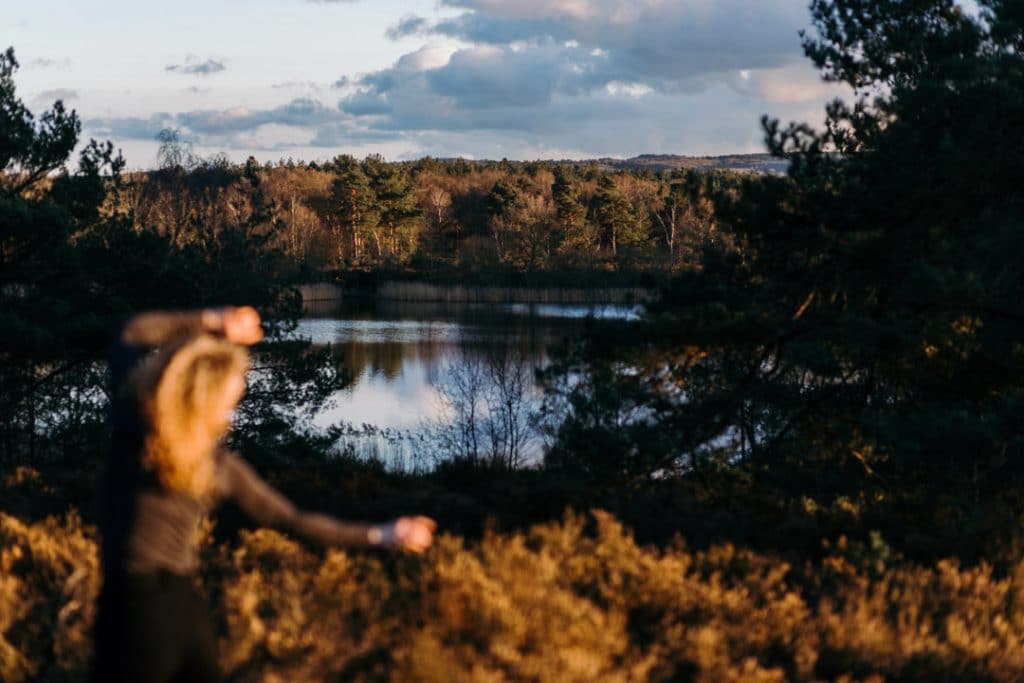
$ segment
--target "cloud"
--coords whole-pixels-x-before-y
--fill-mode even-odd
[[[609,120],[610,116],[633,115],[640,126],[650,116],[638,102],[655,94],[669,96],[658,101],[661,107],[724,85],[760,103],[804,101],[823,92],[805,78],[793,86],[785,80],[788,70],[803,62],[797,31],[807,20],[805,0],[781,0],[771,3],[751,3],[745,0],[491,0],[441,0],[443,5],[463,12],[434,21],[408,14],[389,30],[391,36],[432,35],[464,44],[458,49],[431,44],[403,56],[393,66],[353,78],[342,77],[335,86],[348,89],[338,106],[353,117],[366,117],[371,128],[398,130],[555,130],[574,125],[558,120],[570,101],[577,124],[582,120]],[[762,111],[750,113],[753,128]]]
[[[403,139],[408,140],[404,135],[391,131],[380,131],[364,128],[349,120],[324,124],[317,127],[313,136],[308,140],[307,144],[312,147],[337,149],[349,146],[361,146],[369,144],[381,144]]]
[[[100,136],[109,137],[119,140],[153,140],[160,131],[165,128],[178,128],[177,122],[174,115],[160,112],[147,117],[115,117],[90,119],[85,122],[90,131]]]
[[[273,89],[305,89],[318,91],[322,89],[321,84],[314,81],[285,81],[272,84],[270,87]]]
[[[394,25],[386,31],[386,36],[393,40],[397,40],[403,37],[413,35],[430,32],[431,27],[431,22],[427,19],[410,14],[404,16]]]
[[[29,60],[22,65],[25,68],[54,68],[62,70],[69,69],[72,64],[71,60],[67,58],[61,58],[57,59],[49,58],[35,58]]]
[[[849,91],[845,87],[824,82],[820,75],[810,63],[792,65],[777,69],[766,69],[754,71],[742,70],[734,73],[729,84],[742,94],[758,98],[768,103],[804,103],[823,102]]]
[[[763,150],[762,113],[788,120],[820,121],[821,104],[837,92],[823,83],[802,55],[797,31],[809,22],[805,0],[754,3],[739,0],[439,0],[443,10],[430,18],[406,14],[386,32],[392,38],[422,37],[424,45],[401,56],[391,66],[360,74],[342,74],[330,87],[338,98],[335,106],[310,96],[327,93],[311,84],[285,82],[272,86],[304,95],[278,107],[209,109],[93,121],[94,127],[114,137],[148,140],[164,126],[178,127],[200,145],[231,150],[294,149],[309,153],[378,149],[400,156],[432,155],[501,158],[628,156],[645,152],[707,154]],[[184,66],[197,67],[204,63],[189,57]]]
[[[442,5],[464,11],[460,15],[431,22],[414,16],[406,17],[388,31],[394,37],[430,33],[482,45],[509,45],[520,43],[528,46],[547,41],[576,44],[606,55],[607,65],[617,79],[645,83],[663,90],[677,88],[690,89],[705,76],[741,69],[778,68],[802,59],[797,32],[809,20],[805,0],[778,0],[768,3],[752,3],[747,0],[588,0],[443,0]]]
[[[552,103],[556,96],[575,96],[600,89],[605,84],[601,78],[595,78],[593,59],[578,47],[570,54],[559,46],[549,45],[527,50],[487,45],[454,50],[433,46],[426,46],[399,59],[393,67],[365,75],[354,81],[355,91],[341,99],[341,110],[354,116],[388,116],[402,122],[397,128],[416,120],[417,125],[430,125],[428,120],[434,120],[438,128],[450,128],[453,124],[473,126],[473,119],[480,120],[480,127],[490,128],[502,121],[520,129],[526,120],[515,110],[542,108]]]
[[[348,118],[336,108],[329,107],[311,98],[296,98],[283,105],[267,109],[254,109],[240,107],[218,110],[206,109],[172,113],[160,112],[147,117],[116,117],[91,119],[85,123],[92,132],[117,139],[150,140],[163,128],[178,128],[184,136],[200,144],[233,147],[241,135],[271,126],[307,130],[307,137],[314,136],[321,127],[336,126]]]
[[[34,102],[41,105],[46,105],[51,104],[57,100],[65,101],[66,102],[71,100],[78,99],[79,96],[77,91],[70,89],[59,88],[55,89],[45,90],[41,92],[34,98]]]
[[[801,54],[798,30],[809,21],[805,0],[752,3],[742,0],[441,0],[441,4],[460,13],[434,20],[407,14],[387,32],[390,37],[428,36],[438,41],[406,54],[388,68],[341,79],[335,85],[344,89],[339,108],[370,130],[399,132],[422,143],[427,137],[452,139],[473,132],[523,141],[531,148],[687,152],[721,143],[727,151],[761,148],[760,116],[765,113],[786,117],[809,113],[837,91],[823,83]],[[499,146],[478,136],[477,148],[494,149]]]
[[[200,110],[178,114],[177,119],[183,127],[199,135],[223,135],[245,130],[251,130],[263,125],[272,124],[300,127],[309,127],[336,120],[338,116],[338,112],[311,98],[297,98],[284,105],[266,110],[252,110],[245,107],[238,107],[226,110]]]
[[[207,76],[224,71],[226,67],[223,61],[212,59],[207,59],[201,62],[195,61],[187,57],[185,64],[173,64],[165,67],[165,71],[175,73],[194,75]]]
[[[429,43],[415,51],[402,56],[396,63],[396,68],[414,71],[421,71],[443,67],[451,61],[452,55],[456,52],[455,48],[445,45],[434,43]]]

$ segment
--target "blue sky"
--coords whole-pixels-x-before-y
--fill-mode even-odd
[[[117,0],[96,3],[0,0],[0,46],[13,45],[22,68],[16,77],[20,96],[39,111],[60,97],[82,117],[85,136],[111,139],[122,148],[131,168],[149,167],[155,162],[155,135],[163,127],[177,128],[201,156],[222,152],[234,159],[326,159],[340,153],[380,153],[393,160],[428,155],[518,159],[629,156],[644,153],[715,154],[762,151],[761,114],[816,123],[822,119],[824,103],[838,92],[822,83],[801,52],[797,32],[809,23],[805,0],[361,0],[312,2],[307,0],[180,0],[172,5]]]

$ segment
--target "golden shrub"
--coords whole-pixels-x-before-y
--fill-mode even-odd
[[[71,513],[62,519],[50,518],[36,524],[26,524],[12,516],[0,511],[0,680],[16,683],[25,680],[45,680],[52,681],[80,679],[91,654],[91,630],[100,580],[98,555],[94,529],[83,525],[77,514]]]
[[[947,559],[932,566],[855,564],[840,552],[796,570],[774,557],[726,544],[696,553],[679,544],[662,550],[637,545],[628,531],[610,515],[598,512],[590,516],[568,515],[562,522],[539,525],[524,533],[490,534],[474,544],[446,535],[423,557],[311,550],[281,534],[266,530],[241,534],[237,543],[223,545],[204,540],[204,577],[222,629],[222,663],[232,681],[262,681],[579,682],[678,681],[902,681],[957,680],[1020,681],[1024,670],[1024,561],[1003,577],[984,562],[967,568]],[[0,512],[0,680],[81,680],[87,667],[98,572],[95,533],[74,514],[30,524]]]

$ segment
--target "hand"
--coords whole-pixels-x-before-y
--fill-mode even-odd
[[[394,536],[392,543],[395,548],[417,553],[421,553],[433,543],[433,536],[437,526],[433,519],[423,516],[410,516],[396,519],[393,523]]]
[[[204,319],[209,321],[208,328],[218,331],[229,341],[242,345],[253,345],[263,340],[264,334],[260,325],[261,319],[256,309],[250,306],[243,306],[204,311]],[[215,315],[216,320],[212,320]]]

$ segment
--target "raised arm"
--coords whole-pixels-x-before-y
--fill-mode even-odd
[[[252,307],[226,307],[186,311],[152,311],[139,314],[130,319],[121,330],[120,343],[130,346],[155,347],[177,338],[204,333],[221,335],[239,344],[250,345],[259,342],[263,338],[259,314]]]
[[[121,328],[110,351],[110,376],[112,392],[117,389],[148,348],[157,347],[172,340],[204,333],[224,336],[228,340],[244,345],[252,345],[262,340],[263,334],[258,313],[253,307],[226,307],[183,311],[152,311],[141,313],[131,318]]]
[[[431,545],[436,524],[426,517],[403,517],[386,524],[375,525],[344,522],[329,516],[300,510],[285,497],[260,478],[254,470],[237,455],[228,451],[218,452],[218,482],[223,495],[233,500],[254,521],[262,525],[292,531],[310,540],[329,546],[377,546],[421,552]]]

